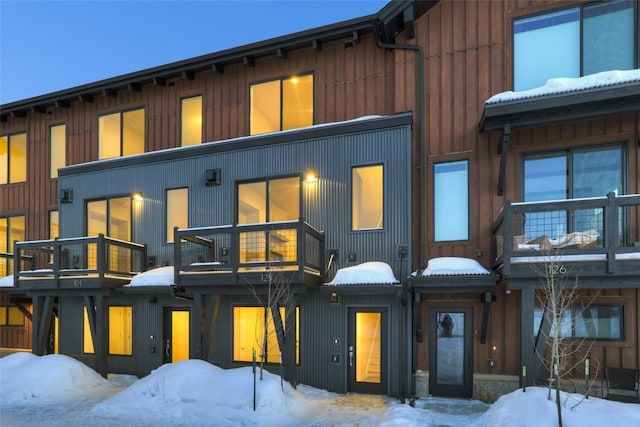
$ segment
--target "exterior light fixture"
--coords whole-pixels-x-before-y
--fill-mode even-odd
[[[306,174],[305,182],[310,183],[316,183],[318,180],[316,172],[313,170],[309,170]]]
[[[143,194],[140,192],[134,192],[132,196],[134,201],[142,201],[143,199]]]
[[[330,303],[333,304],[339,304],[340,300],[338,295],[336,293],[332,293],[330,296]]]

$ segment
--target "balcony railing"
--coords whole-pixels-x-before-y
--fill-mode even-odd
[[[278,277],[298,283],[320,282],[324,269],[324,234],[302,220],[254,224],[217,226],[174,230],[174,248],[175,284],[180,285],[218,285],[244,283],[270,282],[277,273]]]
[[[14,274],[16,287],[31,289],[66,288],[95,288],[118,287],[129,282],[133,276],[145,270],[147,250],[146,245],[110,238],[101,234],[97,236],[20,242],[15,242]],[[32,268],[24,269],[17,260],[24,257],[31,257],[34,261]]]
[[[494,266],[505,277],[526,277],[539,276],[540,269],[533,266],[552,260],[561,260],[563,264],[572,266],[583,276],[637,275],[640,270],[640,195],[616,196],[612,192],[605,197],[539,202],[506,203],[493,226],[494,246]]]
[[[14,271],[14,254],[10,253],[0,252],[0,278],[6,276],[13,275]],[[35,259],[31,256],[22,256],[19,261],[19,266],[20,270],[31,270],[35,268]]]

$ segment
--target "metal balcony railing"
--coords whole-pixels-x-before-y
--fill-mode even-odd
[[[77,287],[88,287],[95,288],[121,286],[131,280],[133,276],[145,270],[146,266],[147,250],[146,245],[112,238],[101,235],[90,237],[62,238],[47,240],[16,242],[14,246],[15,257],[14,266],[15,286],[34,288]],[[34,261],[32,268],[24,269],[18,264],[18,258],[31,257]]]
[[[612,192],[605,197],[539,202],[506,203],[492,227],[494,250],[494,267],[500,270],[504,277],[525,272],[519,265],[543,262],[550,257],[560,257],[567,262],[581,262],[583,272],[592,275],[631,274],[640,270],[640,195],[616,196]]]
[[[253,224],[231,225],[181,229],[174,229],[174,248],[175,284],[181,285],[231,284],[238,283],[242,277],[247,278],[251,275],[256,275],[263,281],[268,281],[274,272],[287,273],[297,281],[306,281],[311,277],[321,278],[324,268],[324,234],[302,220]]]

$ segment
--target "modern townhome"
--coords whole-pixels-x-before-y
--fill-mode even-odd
[[[374,393],[402,398],[435,395],[489,399],[547,377],[550,332],[561,338],[568,357],[560,368],[571,385],[603,397],[608,368],[640,369],[640,7],[636,1],[391,1],[375,14],[100,81],[0,106],[0,346],[3,352],[66,353],[100,372],[145,375],[162,364],[195,357],[228,369],[257,361],[290,381],[334,391]],[[572,295],[555,324],[549,323],[549,282],[563,285]]]

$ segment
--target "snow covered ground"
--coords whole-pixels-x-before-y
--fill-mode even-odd
[[[75,359],[61,355],[34,356],[28,353],[16,353],[0,359],[0,424],[4,427],[59,426],[71,427],[78,426],[106,427],[131,426],[283,426],[375,426],[388,427],[413,426],[534,427],[556,425],[555,405],[546,399],[546,388],[528,388],[525,394],[521,389],[504,396],[491,406],[478,401],[435,398],[419,399],[414,408],[390,398],[368,395],[341,395],[301,385],[295,390],[286,383],[282,385],[279,377],[265,372],[262,381],[256,380],[256,411],[253,410],[253,373],[250,367],[224,370],[200,360],[191,360],[162,366],[145,378],[117,375],[105,379]],[[593,397],[572,408],[583,396],[565,394],[564,425],[568,427],[609,425],[619,427],[640,426],[640,405],[611,402]]]

